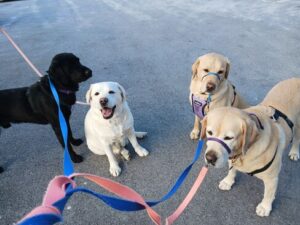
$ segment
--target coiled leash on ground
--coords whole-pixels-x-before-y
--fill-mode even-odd
[[[158,201],[145,201],[143,197],[131,188],[109,179],[94,175],[85,173],[74,173],[74,169],[67,146],[68,132],[66,121],[60,107],[59,97],[55,87],[49,77],[50,88],[57,105],[59,117],[59,121],[65,147],[64,148],[64,175],[55,177],[49,184],[41,206],[38,206],[17,223],[20,225],[51,225],[56,223],[62,221],[62,213],[67,202],[72,195],[77,192],[82,192],[87,193],[96,197],[111,207],[121,211],[136,211],[146,209],[149,216],[155,224],[160,225],[162,224],[160,215],[151,208],[152,207],[172,197],[180,187],[186,178],[193,166],[200,156],[203,145],[203,141],[199,140],[197,148],[192,162],[182,173],[169,192]],[[200,186],[208,170],[206,166],[203,166],[197,178],[189,192],[183,201],[175,211],[166,220],[166,225],[171,225],[181,214],[192,199]],[[76,187],[76,184],[74,180],[75,177],[82,177],[90,181],[121,198],[103,195],[83,187]],[[25,60],[38,75],[41,76],[43,75],[40,73],[8,34],[7,32],[0,28],[0,30],[10,41]]]

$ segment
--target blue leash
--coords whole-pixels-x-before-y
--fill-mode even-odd
[[[67,143],[68,137],[68,129],[66,121],[64,116],[61,110],[60,106],[60,102],[58,94],[55,87],[51,81],[49,76],[48,76],[50,88],[53,96],[56,102],[58,109],[59,121],[61,130],[63,137],[65,147],[64,148],[64,163],[63,161],[64,168],[63,166],[65,176],[68,176],[74,173],[74,168],[69,154],[68,145],[68,141]]]
[[[52,205],[58,208],[62,213],[64,209],[67,202],[72,195],[77,192],[81,192],[89,194],[97,198],[109,206],[117,210],[122,211],[137,211],[145,209],[144,206],[138,203],[123,199],[106,195],[100,194],[83,187],[79,187],[73,188],[69,184],[65,197],[58,201]],[[68,176],[74,173],[74,169],[69,153],[67,144],[68,134],[68,130],[66,121],[60,108],[60,103],[58,94],[53,84],[49,77],[49,82],[52,93],[55,99],[56,103],[58,107],[59,120],[61,129],[63,136],[65,146],[64,151],[64,175]],[[197,148],[195,152],[194,158],[190,165],[183,171],[169,192],[159,200],[153,201],[147,201],[148,206],[154,206],[169,199],[175,194],[182,184],[186,178],[195,163],[199,158],[203,145],[203,141],[199,140]],[[62,219],[61,216],[53,214],[44,214],[36,216],[27,219],[19,225],[51,225],[63,220]]]

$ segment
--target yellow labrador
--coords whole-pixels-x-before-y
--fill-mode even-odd
[[[278,181],[278,176],[281,168],[282,154],[292,140],[292,146],[289,155],[290,159],[295,161],[299,159],[300,128],[300,78],[293,78],[281,82],[271,89],[265,98],[259,105],[243,110],[231,107],[223,107],[210,111],[202,122],[201,138],[207,138],[207,146],[205,154],[205,159],[207,163],[219,168],[224,166],[228,160],[229,164],[229,173],[219,184],[220,190],[230,190],[235,181],[237,171],[250,174],[260,179],[264,182],[264,197],[257,207],[255,212],[260,216],[268,216],[272,209],[272,203],[275,197]]]
[[[230,63],[228,59],[222,55],[215,53],[209,53],[202,56],[197,59],[192,66],[192,76],[190,86],[190,93],[189,98],[195,114],[195,118],[194,125],[193,129],[190,134],[190,138],[193,140],[199,138],[200,128],[200,121],[208,111],[218,107],[225,106],[232,106],[240,108],[244,108],[248,107],[238,94],[236,93],[235,88],[227,79],[229,74],[230,67]]]

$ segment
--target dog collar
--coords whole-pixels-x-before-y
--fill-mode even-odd
[[[278,147],[277,147],[274,155],[270,162],[263,167],[261,168],[248,173],[245,174],[247,174],[251,176],[252,176],[259,173],[266,171],[272,164],[277,154],[277,151]],[[231,162],[234,163],[240,155],[241,154],[238,154],[236,155],[228,158],[233,161]],[[230,171],[233,167],[233,164],[229,169]]]
[[[58,92],[69,95],[69,94],[73,94],[76,92],[74,91],[73,91],[65,89],[58,89]]]

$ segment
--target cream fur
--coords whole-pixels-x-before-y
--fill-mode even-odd
[[[272,203],[275,198],[277,187],[279,173],[281,169],[282,159],[282,155],[284,151],[288,146],[293,137],[292,147],[289,154],[291,160],[299,160],[300,126],[300,78],[294,78],[280,82],[272,88],[265,98],[259,105],[243,110],[231,107],[224,107],[218,108],[209,112],[202,122],[203,126],[201,133],[202,138],[209,136],[213,136],[223,140],[233,151],[232,155],[240,155],[235,160],[229,160],[229,167],[233,167],[229,171],[227,176],[220,182],[219,187],[222,190],[230,190],[235,181],[237,171],[247,173],[262,168],[270,162],[277,150],[276,156],[273,162],[269,168],[263,172],[254,175],[263,181],[265,187],[263,200],[257,205],[256,212],[258,216],[269,216],[272,209]],[[217,156],[216,167],[222,167],[226,165],[226,160],[230,157],[225,150],[218,142],[207,141],[206,154],[212,150]],[[281,118],[276,122],[269,118],[274,114],[274,109],[269,106],[274,107],[287,115],[294,124],[294,128],[293,133],[285,121]],[[259,128],[257,119],[247,113],[254,113],[259,119],[263,125],[264,129]],[[224,140],[225,136],[231,136],[232,140]]]
[[[192,94],[202,99],[207,99],[208,95],[207,88],[208,83],[214,84],[216,88],[212,93],[212,102],[210,103],[209,110],[220,107],[225,106],[231,106],[233,101],[234,101],[233,107],[244,108],[248,106],[240,96],[238,93],[234,98],[234,90],[232,85],[228,79],[230,67],[230,63],[228,59],[224,56],[216,53],[209,53],[202,56],[197,59],[192,66],[192,76],[190,86],[190,92],[189,99],[191,104],[191,98]],[[200,128],[200,119],[195,115],[194,127],[190,134],[190,139],[194,140],[199,138]],[[216,76],[209,76],[203,77],[208,73],[204,70],[211,72],[219,73],[221,79],[220,82]],[[206,107],[206,113],[209,111]]]
[[[100,83],[92,84],[86,95],[87,102],[89,102],[91,106],[85,118],[85,132],[88,148],[94,153],[100,155],[107,155],[110,165],[110,173],[114,176],[119,176],[121,169],[119,166],[114,154],[120,153],[127,161],[130,158],[129,153],[125,146],[129,138],[129,140],[137,154],[142,157],[148,155],[148,151],[138,144],[136,137],[142,138],[148,133],[144,132],[134,132],[134,120],[126,100],[126,94],[124,88],[116,82],[102,82]],[[106,119],[102,116],[101,111],[100,98],[108,98],[108,107],[112,108],[115,107],[114,115],[110,119]],[[115,93],[108,93],[112,91]]]

